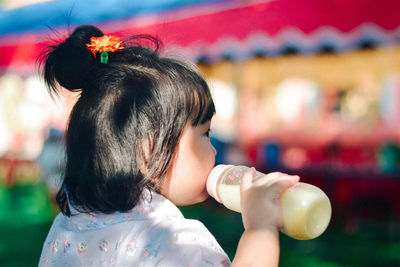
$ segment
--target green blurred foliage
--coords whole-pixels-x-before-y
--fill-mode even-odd
[[[51,206],[46,187],[43,183],[26,183],[15,185],[10,188],[6,188],[0,183],[0,266],[8,267],[17,266],[37,266],[43,243],[50,227],[52,218],[51,213]]]

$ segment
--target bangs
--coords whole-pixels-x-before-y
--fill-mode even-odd
[[[174,78],[169,81],[172,83],[172,87],[177,87],[178,98],[176,100],[176,106],[185,121],[184,123],[191,121],[192,125],[195,126],[203,124],[212,119],[212,118],[216,112],[215,107],[209,87],[207,83],[202,76],[196,66],[188,62],[179,61],[168,59],[168,61],[173,63],[175,67],[175,72],[167,76]]]
[[[191,114],[190,118],[193,126],[195,126],[206,123],[207,121],[211,120],[215,113],[215,106],[211,95],[208,87],[205,81],[203,81],[201,88],[192,91],[190,98],[190,114]]]

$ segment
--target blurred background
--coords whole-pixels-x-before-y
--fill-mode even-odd
[[[299,241],[281,235],[281,266],[400,266],[400,2],[396,0],[188,0],[132,0],[0,0],[0,266],[37,266],[42,246],[52,221],[59,211],[54,201],[64,164],[64,134],[70,110],[78,96],[67,92],[59,99],[51,99],[38,75],[39,68],[36,60],[45,47],[65,38],[78,24],[95,24],[107,34],[119,34],[122,38],[139,33],[154,34],[164,41],[164,55],[187,60],[197,64],[212,89],[217,111],[212,128],[212,141],[218,152],[217,163],[252,165],[262,172],[279,171],[300,175],[302,181],[316,185],[326,192],[332,203],[333,211],[331,223],[323,235],[313,240]],[[211,231],[232,259],[243,229],[240,214],[228,210],[210,198],[205,203],[181,208],[185,216],[201,220]]]

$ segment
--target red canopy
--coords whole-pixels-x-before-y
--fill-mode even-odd
[[[166,50],[175,55],[186,57],[191,60],[197,60],[203,57],[213,61],[226,56],[236,59],[247,58],[255,54],[277,55],[289,50],[304,53],[312,53],[324,50],[338,51],[352,49],[362,46],[392,44],[400,41],[400,2],[396,0],[379,1],[375,0],[299,0],[295,1],[285,0],[276,1],[219,1],[219,3],[209,3],[198,6],[182,7],[178,9],[136,16],[126,19],[116,19],[109,21],[92,23],[103,29],[107,33],[118,33],[123,37],[138,33],[148,33],[156,35],[164,41]],[[0,50],[2,54],[0,58],[0,67],[19,70],[32,69],[36,59],[49,37],[56,37],[50,31],[31,31],[26,33],[0,35]],[[66,36],[66,28],[59,28],[56,30]]]

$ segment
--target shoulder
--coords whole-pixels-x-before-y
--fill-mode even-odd
[[[200,222],[196,220],[192,220],[181,218],[173,218],[169,220],[165,220],[154,226],[154,228],[149,230],[154,238],[148,248],[152,248],[153,256],[158,256],[158,260],[163,263],[163,266],[177,266],[183,263],[188,266],[229,266],[230,262],[229,259],[217,241],[205,226]]]
[[[176,241],[181,244],[185,244],[198,243],[211,248],[215,248],[215,244],[219,248],[218,243],[214,237],[204,225],[204,224],[197,220],[185,219],[173,219],[170,226],[175,236]]]

